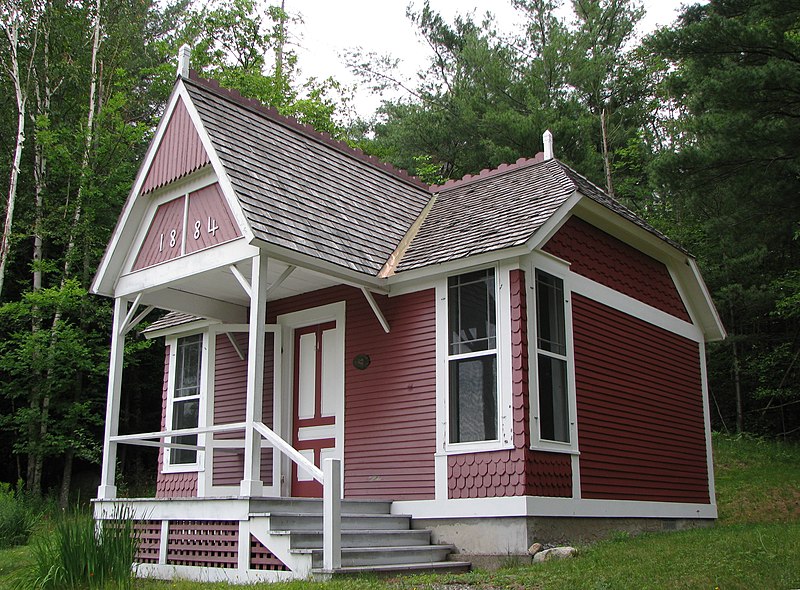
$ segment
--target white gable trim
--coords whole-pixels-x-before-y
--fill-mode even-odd
[[[114,297],[119,278],[129,261],[133,244],[140,236],[146,215],[151,210],[153,198],[149,196],[141,196],[140,191],[159,148],[178,101],[182,100],[209,159],[217,180],[235,221],[248,243],[253,240],[253,234],[247,222],[229,179],[205,129],[182,79],[178,79],[160,121],[153,139],[149,146],[100,264],[91,287],[91,292]],[[171,182],[166,188],[172,187]]]

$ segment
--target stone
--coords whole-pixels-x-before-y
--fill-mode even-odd
[[[543,547],[541,543],[534,543],[529,547],[527,551],[530,556],[533,556],[542,551]]]
[[[541,551],[535,554],[533,558],[534,563],[538,563],[558,559],[564,559],[573,557],[578,552],[575,548],[567,546],[562,547],[558,547]]]

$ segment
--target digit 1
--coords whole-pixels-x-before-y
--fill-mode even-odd
[[[160,235],[159,248],[159,252],[163,252],[164,235],[162,232]]]

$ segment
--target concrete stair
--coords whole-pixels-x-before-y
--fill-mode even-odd
[[[471,563],[448,560],[455,548],[451,545],[432,545],[430,531],[411,529],[411,516],[391,514],[391,501],[342,500],[342,567],[334,575],[366,573],[406,573],[430,571],[469,571]],[[292,498],[251,500],[251,518],[269,517],[269,533],[273,538],[288,537],[289,552],[297,559],[310,559],[311,574],[323,574],[322,540],[322,503],[320,499]]]

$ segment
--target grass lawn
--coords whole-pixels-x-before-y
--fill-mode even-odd
[[[459,590],[465,587],[487,590],[498,588],[522,590],[665,588],[674,589],[781,589],[800,588],[800,446],[752,439],[714,435],[717,494],[720,517],[716,527],[669,533],[653,533],[630,538],[624,536],[580,548],[579,556],[572,560],[532,565],[523,560],[492,572],[478,570],[467,574],[399,577],[385,579],[357,578],[324,583],[298,582],[257,586],[271,590],[357,590],[371,588],[406,590],[418,589]],[[29,553],[26,547],[0,551],[0,589],[11,587],[11,581],[28,563]],[[145,590],[215,590],[230,587],[224,584],[206,584],[137,580],[134,588]]]

